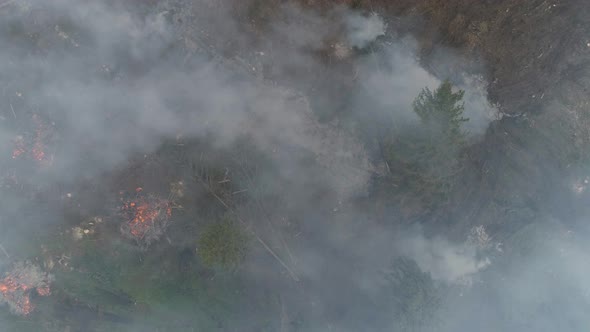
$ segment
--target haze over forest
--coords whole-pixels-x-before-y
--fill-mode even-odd
[[[81,1],[0,0],[0,331],[271,331],[416,332],[439,331],[578,332],[590,326],[589,240],[590,196],[590,70],[590,5],[581,0],[506,0],[477,2],[464,0],[315,0],[169,0]]]

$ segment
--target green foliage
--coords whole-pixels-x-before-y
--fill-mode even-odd
[[[383,154],[386,161],[391,170],[391,178],[399,188],[408,193],[412,193],[425,203],[432,204],[443,201],[452,190],[457,177],[461,170],[461,154],[465,144],[465,134],[461,127],[463,122],[468,121],[463,115],[464,109],[463,99],[464,91],[453,92],[453,87],[449,81],[445,81],[434,91],[426,88],[418,95],[413,104],[414,111],[421,120],[419,125],[414,127],[410,126],[403,132],[395,132],[383,142]]]
[[[229,217],[225,217],[220,221],[210,225],[205,228],[200,237],[198,243],[198,255],[206,266],[213,267],[219,267],[227,269],[236,268],[243,260],[246,254],[248,247],[248,237],[236,222]]]
[[[441,292],[432,279],[429,273],[422,272],[414,261],[400,256],[393,261],[391,270],[385,275],[390,284],[392,294],[393,306],[395,311],[394,315],[396,331],[424,331],[433,328],[437,325],[437,317],[441,307]]]
[[[413,106],[414,111],[428,128],[432,137],[438,139],[443,138],[448,140],[448,143],[462,143],[464,135],[461,129],[461,124],[469,120],[463,117],[464,107],[462,100],[464,96],[464,91],[460,90],[456,92],[452,91],[453,85],[446,79],[434,92],[425,87],[414,101]]]

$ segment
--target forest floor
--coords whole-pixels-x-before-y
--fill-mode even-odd
[[[366,200],[390,199],[372,196],[342,207],[335,193],[310,192],[308,197],[296,197],[285,190],[285,197],[294,198],[294,203],[268,194],[274,190],[312,184],[319,179],[305,179],[302,184],[290,183],[271,171],[272,160],[261,158],[250,164],[259,151],[246,149],[209,153],[205,143],[181,139],[164,143],[157,152],[132,157],[126,165],[93,179],[80,182],[72,191],[76,193],[72,200],[57,198],[54,186],[33,194],[36,200],[48,205],[55,203],[66,219],[50,234],[37,230],[29,233],[30,252],[24,250],[19,256],[36,256],[38,263],[51,269],[56,276],[55,297],[39,300],[39,325],[21,321],[13,323],[20,330],[64,330],[82,331],[90,325],[96,332],[113,323],[125,331],[125,324],[135,322],[138,330],[153,331],[168,330],[189,331],[195,325],[209,331],[241,327],[241,331],[256,330],[297,330],[297,324],[304,325],[302,316],[336,321],[362,313],[363,292],[353,288],[355,275],[371,263],[353,261],[356,254],[352,244],[371,237],[365,225],[379,225],[388,214]],[[457,68],[469,68],[489,80],[488,94],[505,117],[491,124],[482,141],[469,149],[469,165],[462,188],[454,194],[449,205],[429,216],[430,224],[423,225],[432,232],[462,239],[474,225],[484,225],[500,242],[542,218],[573,219],[587,210],[563,177],[587,174],[590,119],[587,115],[590,61],[590,2],[569,0],[504,0],[500,1],[458,0],[391,1],[385,0],[298,0],[303,6],[327,12],[337,3],[385,17],[389,34],[416,38],[424,67],[441,76],[455,68],[440,68],[436,61],[440,48],[457,55]],[[201,25],[181,26],[187,59],[202,50],[231,69],[246,72],[265,84],[280,84],[282,73],[273,73],[272,61],[278,61],[291,46],[265,43],[265,26],[284,2],[259,0],[235,1],[234,11],[239,14],[240,29],[253,38],[246,44],[216,36],[216,31],[203,31]],[[260,240],[245,266],[236,273],[219,273],[200,264],[194,247],[201,228],[232,210]],[[338,61],[321,50],[314,54],[326,67],[312,67],[292,73],[290,85],[308,95],[313,108],[323,109],[317,127],[332,123],[346,107],[347,93],[355,87],[355,70],[347,60]],[[173,221],[166,235],[147,252],[120,236],[118,211],[122,193],[133,193],[139,190],[174,200]],[[312,278],[299,280],[298,261],[291,250],[304,254],[316,250],[330,265],[330,269],[318,263],[316,278],[334,281],[330,288]],[[359,304],[343,303],[342,289],[358,293]],[[354,214],[361,206],[376,214],[374,220],[361,220]],[[413,221],[424,212],[418,207],[405,218],[396,216],[396,221]],[[311,218],[302,208],[306,202],[320,207]],[[274,316],[262,323],[256,320],[270,307]],[[204,20],[215,20],[215,15],[205,11],[194,14]],[[350,245],[350,249],[328,243],[336,238]],[[327,298],[322,314],[315,299]],[[269,284],[260,285],[255,276],[264,275]],[[260,176],[260,185],[276,186],[271,189],[256,187],[256,176]],[[42,254],[35,255],[37,243],[43,243]],[[267,59],[243,50],[255,49]],[[327,225],[315,225],[323,216]],[[157,0],[142,3],[157,7]],[[62,322],[49,327],[56,317]],[[362,171],[379,173],[375,168]],[[29,195],[25,189],[17,194]],[[334,229],[347,231],[333,234]]]

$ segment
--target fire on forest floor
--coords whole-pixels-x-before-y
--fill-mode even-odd
[[[41,296],[48,296],[51,294],[50,287],[53,277],[47,273],[43,271],[37,266],[29,262],[19,262],[13,265],[11,270],[6,273],[4,278],[0,282],[0,303],[6,303],[9,307],[11,311],[19,315],[25,316],[31,313],[35,309],[30,297],[34,291]]]
[[[128,199],[121,197],[122,204],[120,208],[120,214],[124,221],[120,228],[123,235],[134,240],[142,246],[148,246],[153,242],[159,240],[164,234],[171,220],[173,203],[170,199],[162,199],[155,195],[143,193],[143,188],[140,187],[136,189],[136,195]],[[125,192],[120,192],[122,197]]]

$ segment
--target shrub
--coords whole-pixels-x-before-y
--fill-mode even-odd
[[[202,233],[198,241],[198,254],[204,264],[209,267],[219,267],[227,269],[232,269],[237,267],[244,260],[248,247],[249,238],[238,224],[231,217],[224,217],[221,221],[207,226]]]
[[[389,282],[391,288],[394,311],[395,326],[397,331],[426,331],[435,330],[437,326],[442,302],[441,291],[434,282],[429,273],[423,272],[414,261],[403,257],[398,257],[393,262],[391,268],[386,275],[386,278]]]

